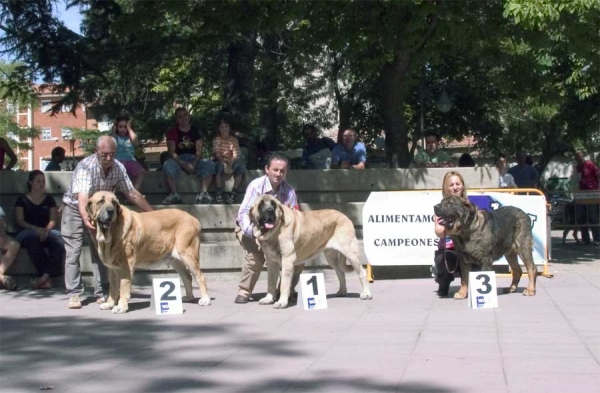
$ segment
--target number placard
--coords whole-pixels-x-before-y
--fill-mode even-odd
[[[164,315],[183,314],[182,299],[180,285],[180,277],[174,278],[159,278],[153,279],[153,292],[155,307],[156,315]]]
[[[300,275],[300,279],[302,296],[302,302],[304,306],[304,310],[328,309],[324,277],[324,273],[305,273]]]
[[[497,289],[495,271],[482,271],[478,272],[469,272],[469,284],[468,282],[469,289],[468,294],[469,302],[468,300],[469,307],[476,309],[493,308],[498,308]]]

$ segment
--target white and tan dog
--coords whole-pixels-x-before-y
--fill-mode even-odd
[[[192,275],[201,291],[201,297],[197,304],[204,306],[210,305],[211,301],[204,278],[200,269],[199,253],[201,225],[197,219],[186,212],[176,209],[169,209],[140,213],[132,211],[120,204],[116,196],[112,192],[101,191],[92,195],[87,204],[87,210],[97,230],[94,242],[101,260],[108,268],[110,289],[108,300],[99,307],[105,310],[112,309],[113,313],[127,313],[134,269],[139,266],[147,266],[163,258],[168,258],[175,271],[179,274],[183,282],[186,294],[184,300],[190,301],[194,299],[191,280]]]
[[[269,195],[263,195],[257,199],[250,211],[250,216],[254,226],[254,236],[258,241],[267,261],[268,277],[268,293],[258,304],[274,304],[274,308],[287,308],[295,265],[301,265],[323,252],[329,264],[336,272],[340,285],[337,296],[345,296],[347,293],[345,273],[353,270],[358,274],[362,287],[361,300],[372,299],[366,272],[360,261],[360,249],[352,221],[339,211],[327,209],[304,212],[293,210],[282,204],[275,198]],[[280,297],[275,303],[275,294],[280,271],[281,275]],[[350,261],[350,266],[346,264],[346,260]]]

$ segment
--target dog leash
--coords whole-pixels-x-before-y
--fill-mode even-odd
[[[453,271],[450,271],[449,267],[448,267],[446,255],[447,251],[449,251],[446,247],[446,232],[444,229],[444,260],[445,266],[449,274],[454,274],[456,271],[459,265],[459,263],[458,258],[459,258],[458,254],[452,251],[456,256],[457,257],[456,264],[456,265]]]

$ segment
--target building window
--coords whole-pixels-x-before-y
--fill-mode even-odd
[[[13,103],[8,102],[7,105],[7,112],[10,114],[15,114],[17,113],[17,109],[15,104]]]
[[[51,100],[42,100],[41,103],[41,109],[42,113],[44,113],[50,111],[52,104]]]
[[[66,128],[62,128],[61,130],[62,134],[62,139],[64,140],[68,140],[73,139],[72,136],[72,132],[70,129]]]
[[[72,105],[68,104],[63,104],[61,107],[61,112],[66,113],[71,111],[73,107]]]
[[[52,139],[51,134],[51,128],[47,127],[49,128],[41,128],[41,140],[50,140]]]

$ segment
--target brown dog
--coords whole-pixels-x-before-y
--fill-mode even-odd
[[[116,196],[110,192],[102,191],[94,194],[88,201],[87,210],[96,228],[96,236],[93,240],[101,260],[109,269],[109,281],[110,287],[108,300],[99,307],[105,310],[112,309],[113,313],[127,313],[133,274],[136,266],[146,266],[163,258],[169,258],[174,269],[181,276],[186,292],[185,301],[194,300],[191,281],[192,274],[201,291],[201,297],[197,304],[204,306],[210,305],[211,301],[204,278],[200,269],[199,254],[201,225],[196,218],[181,210],[169,209],[140,213],[132,211],[120,204]]]
[[[512,272],[512,284],[505,292],[515,292],[522,275],[522,270],[518,262],[518,256],[522,260],[527,270],[529,281],[527,288],[522,292],[526,296],[534,296],[536,292],[536,283],[537,269],[533,259],[532,251],[533,243],[530,217],[520,209],[512,206],[501,207],[493,212],[478,210],[476,206],[456,196],[450,196],[434,207],[435,214],[442,219],[442,223],[446,228],[446,232],[453,240],[456,252],[460,255],[461,288],[453,297],[459,299],[467,298],[468,278],[472,263],[482,265],[482,270],[491,270],[492,263],[505,255]]]
[[[302,264],[323,252],[330,266],[335,270],[340,284],[337,296],[345,296],[347,292],[345,273],[353,270],[358,274],[362,287],[361,300],[372,299],[365,270],[360,261],[360,251],[353,224],[350,219],[337,210],[320,210],[301,212],[289,208],[270,195],[263,195],[257,199],[250,211],[250,216],[254,226],[254,237],[258,240],[267,260],[268,278],[268,293],[258,304],[274,304],[274,308],[287,308],[294,266]],[[274,303],[278,277],[281,271],[281,284],[279,300]],[[350,262],[351,266],[346,265],[346,259]]]

